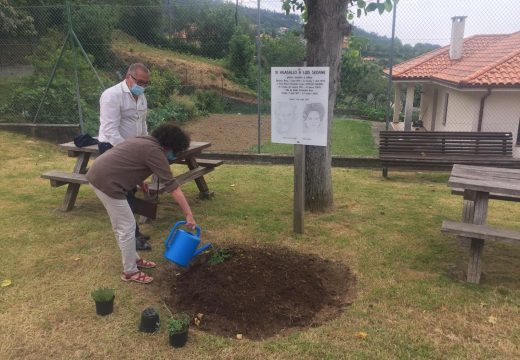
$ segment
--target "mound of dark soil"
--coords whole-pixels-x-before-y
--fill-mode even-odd
[[[203,254],[194,259],[187,271],[170,264],[159,275],[159,282],[162,292],[166,291],[166,302],[171,311],[185,311],[194,318],[199,314],[200,321],[199,328],[214,334],[235,337],[238,333],[250,339],[260,339],[284,333],[294,329],[319,325],[335,317],[353,300],[355,279],[347,267],[340,263],[322,259],[313,255],[305,255],[281,248],[243,247],[227,248],[230,257],[220,263],[211,265],[212,252]]]

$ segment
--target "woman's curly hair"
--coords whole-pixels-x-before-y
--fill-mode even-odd
[[[172,122],[167,122],[162,124],[158,127],[152,131],[152,137],[158,140],[159,144],[166,149],[170,149],[176,154],[185,150],[189,148],[190,142],[190,136],[186,133],[179,127]]]

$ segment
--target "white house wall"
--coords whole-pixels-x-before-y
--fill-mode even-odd
[[[490,96],[486,99],[482,127],[482,131],[508,131],[513,133],[513,144],[516,144],[518,135],[518,129],[520,118],[520,91],[493,91]],[[520,157],[520,147],[515,145],[514,149],[515,157]]]
[[[478,125],[478,118],[480,102],[480,96],[476,96],[475,94],[465,93],[455,90],[447,88],[439,88],[439,94],[437,112],[437,119],[435,129],[437,131],[477,131]],[[443,126],[443,121],[445,105],[446,93],[449,93],[448,107],[447,110],[446,124]]]

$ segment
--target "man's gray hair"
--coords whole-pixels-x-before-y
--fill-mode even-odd
[[[128,69],[127,74],[135,75],[135,74],[138,69],[146,73],[146,74],[150,74],[150,72],[149,70],[144,64],[140,63],[134,63],[130,65]]]

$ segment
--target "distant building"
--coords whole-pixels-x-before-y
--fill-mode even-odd
[[[420,115],[425,131],[505,131],[512,132],[518,147],[515,151],[520,157],[520,140],[519,136],[520,118],[520,31],[511,34],[489,35],[476,35],[463,39],[465,17],[452,17],[452,32],[450,45],[432,51],[394,66],[392,73],[392,80],[395,85],[394,128],[399,128],[399,115],[401,111],[401,90],[406,89],[404,130],[411,130],[411,124],[415,86],[422,85],[420,106]]]

